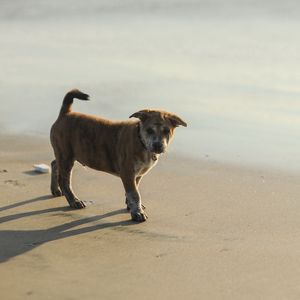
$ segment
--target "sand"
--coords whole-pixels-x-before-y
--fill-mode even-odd
[[[0,135],[0,299],[160,299],[300,299],[300,265],[299,142],[300,87],[299,66],[300,40],[299,1],[181,0],[120,0],[24,1],[0,1],[0,47],[0,132],[18,132],[19,135]],[[132,223],[125,209],[123,188],[120,179],[75,165],[74,186],[76,193],[89,204],[85,210],[70,210],[64,197],[52,198],[49,189],[50,174],[34,174],[32,164],[50,163],[53,158],[47,135],[57,115],[64,95],[70,88],[78,88],[91,95],[90,103],[75,101],[73,110],[123,120],[139,109],[158,108],[179,114],[189,125],[178,130],[170,151],[142,182],[141,190],[150,220],[142,224]],[[23,136],[20,132],[32,133],[37,136]]]
[[[208,299],[300,299],[300,243],[299,234],[300,223],[299,180],[297,176],[277,171],[253,169],[227,165],[211,161],[193,161],[170,153],[161,159],[157,167],[145,177],[141,185],[143,200],[150,219],[142,224],[133,223],[125,209],[123,188],[118,178],[76,165],[74,172],[74,189],[81,198],[88,201],[88,208],[81,210],[70,210],[64,197],[52,198],[49,192],[50,174],[36,174],[31,170],[34,163],[50,163],[52,155],[48,140],[43,137],[11,136],[0,137],[0,184],[1,196],[0,219],[0,245],[1,299]]]

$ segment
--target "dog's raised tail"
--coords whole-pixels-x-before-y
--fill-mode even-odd
[[[89,95],[84,93],[77,89],[73,89],[66,94],[64,98],[60,112],[60,116],[65,114],[71,111],[71,108],[73,101],[74,98],[82,100],[89,100]]]

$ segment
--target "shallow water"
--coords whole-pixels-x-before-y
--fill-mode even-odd
[[[194,157],[243,164],[266,166],[296,171],[300,170],[299,148],[300,108],[300,77],[299,69],[300,57],[299,20],[300,6],[296,1],[224,1],[162,1],[102,1],[53,1],[49,2],[12,0],[0,2],[0,67],[0,124],[3,129],[13,131],[46,134],[57,115],[64,93],[71,88],[77,87],[90,94],[92,101],[88,103],[75,102],[73,109],[122,120],[141,108],[160,108],[178,113],[190,126],[178,130],[170,151],[180,152]]]

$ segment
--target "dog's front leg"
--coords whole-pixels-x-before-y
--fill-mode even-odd
[[[142,177],[143,176],[138,176],[138,178],[137,176],[135,180],[136,184],[136,188],[138,189],[140,181],[141,181]],[[127,210],[130,211],[129,201],[128,200],[126,196],[126,193],[125,195],[125,202]],[[145,210],[146,208],[142,203],[142,209]]]
[[[147,217],[147,216],[143,209],[141,201],[141,197],[139,192],[137,188],[136,180],[135,176],[122,175],[121,177],[126,193],[127,204],[130,210],[131,214],[132,220],[138,222],[142,222],[146,221]]]

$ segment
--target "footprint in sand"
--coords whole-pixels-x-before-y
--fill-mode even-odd
[[[4,183],[10,185],[18,187],[22,187],[26,185],[21,183],[17,180],[5,180]]]

